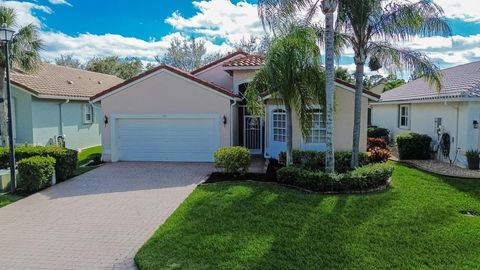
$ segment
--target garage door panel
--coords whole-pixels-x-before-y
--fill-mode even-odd
[[[213,160],[213,153],[219,146],[219,128],[217,118],[160,118],[158,119],[118,119],[116,125],[116,142],[119,160],[132,161],[207,161],[209,162]]]

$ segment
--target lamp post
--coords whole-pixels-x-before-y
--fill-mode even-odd
[[[14,34],[14,30],[9,28],[4,23],[0,29],[0,42],[3,43],[5,52],[4,53],[5,58],[6,78],[6,85],[8,114],[8,131],[9,143],[10,165],[10,179],[11,191],[14,192],[16,187],[15,162],[15,148],[13,136],[12,113],[11,98],[10,75],[10,64],[9,47],[9,43],[13,40]],[[0,132],[4,132],[3,130]]]

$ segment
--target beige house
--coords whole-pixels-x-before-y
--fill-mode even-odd
[[[284,106],[278,101],[265,98],[266,112],[262,119],[257,119],[248,114],[242,97],[247,85],[252,79],[255,73],[263,64],[263,57],[242,52],[236,52],[190,73],[166,65],[162,65],[137,76],[92,97],[92,102],[101,102],[104,118],[102,141],[104,161],[185,161],[208,162],[213,161],[213,153],[218,147],[240,145],[249,148],[253,154],[262,155],[266,157],[277,158],[279,153],[285,149],[286,121]],[[336,81],[335,144],[337,150],[350,150],[352,142],[354,87],[348,83]],[[313,120],[313,127],[310,135],[305,138],[301,135],[298,120],[294,117],[294,139],[293,144],[295,149],[324,150],[326,130],[319,110]],[[370,92],[364,92],[363,100],[361,147],[364,151],[366,147],[367,112],[369,100],[377,100],[378,96]]]

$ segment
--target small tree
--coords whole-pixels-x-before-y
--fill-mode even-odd
[[[316,41],[316,35],[314,29],[303,27],[292,27],[289,33],[285,36],[281,37],[274,41],[267,54],[265,64],[255,76],[252,82],[248,85],[246,93],[247,104],[247,108],[251,114],[258,116],[264,115],[264,104],[262,100],[262,95],[270,95],[284,104],[286,113],[286,139],[287,165],[292,165],[292,117],[293,113],[297,114],[299,119],[303,135],[307,135],[310,131],[312,116],[312,105],[316,104],[320,104],[321,108],[325,108],[325,80],[320,63],[320,53]]]
[[[57,65],[74,68],[82,68],[82,66],[79,60],[74,57],[73,54],[63,55],[63,54],[59,57],[55,59],[55,64]]]
[[[121,59],[117,56],[110,56],[106,57],[96,57],[91,59],[86,65],[86,69],[90,71],[96,72],[113,75],[119,77],[123,79],[128,79],[133,77],[139,74],[143,69],[143,64],[139,59],[135,58],[129,58]]]

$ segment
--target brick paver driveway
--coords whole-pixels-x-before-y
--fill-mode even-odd
[[[141,246],[191,192],[213,169],[212,164],[162,163],[142,163],[131,162],[109,164],[43,191],[10,205],[0,209],[0,269],[136,269],[133,259],[136,252]]]

